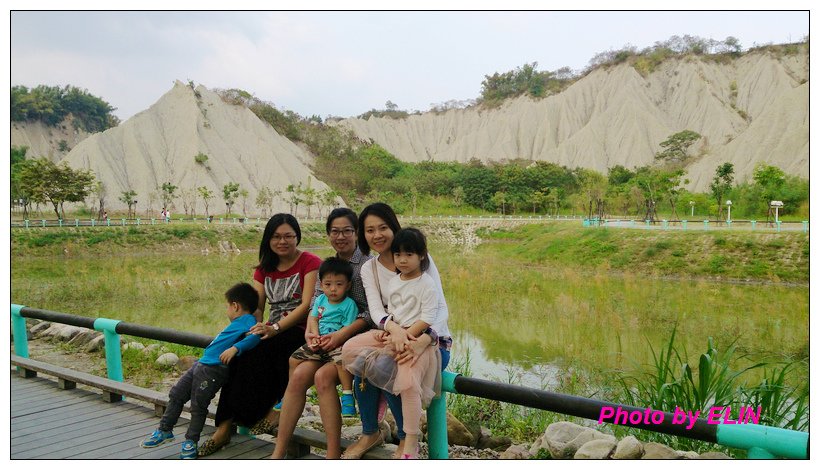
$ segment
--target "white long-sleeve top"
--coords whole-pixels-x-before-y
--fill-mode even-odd
[[[388,304],[388,310],[392,316],[393,321],[406,329],[420,320],[432,326],[436,319],[438,301],[435,284],[431,276],[425,273],[418,277],[408,280],[403,280],[400,275],[392,277],[386,289],[389,293]]]
[[[382,320],[389,315],[387,308],[389,300],[388,285],[394,277],[398,277],[397,273],[390,271],[381,264],[376,257],[365,262],[361,269],[360,273],[367,299],[371,318],[376,325],[380,325]],[[440,338],[452,336],[448,327],[448,319],[449,313],[442,287],[439,273],[432,257],[429,256],[430,264],[425,273],[431,277],[435,286],[437,307],[436,308],[435,321],[430,324]],[[377,288],[373,272],[372,262],[375,264],[381,290]]]

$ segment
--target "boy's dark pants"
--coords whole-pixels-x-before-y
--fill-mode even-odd
[[[190,399],[191,418],[185,438],[198,443],[208,412],[208,407],[212,399],[228,378],[229,368],[224,365],[205,365],[197,362],[185,373],[171,390],[169,394],[169,401],[168,406],[160,422],[159,429],[166,432],[171,431],[176,424],[181,413],[184,404]]]

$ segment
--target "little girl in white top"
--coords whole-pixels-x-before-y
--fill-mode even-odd
[[[404,356],[404,352],[412,347],[406,336],[390,335],[388,343],[382,348],[374,340],[355,348],[343,348],[343,362],[352,373],[366,378],[380,387],[400,396],[404,430],[406,434],[403,458],[417,458],[420,433],[420,420],[423,409],[440,391],[441,354],[436,341],[409,360],[396,361],[396,355]],[[417,332],[415,336],[440,322],[438,309],[439,305],[438,291],[434,279],[425,272],[430,264],[424,235],[418,229],[408,228],[396,232],[391,247],[395,265],[400,274],[390,279],[384,289],[388,295],[389,320],[410,331]],[[384,354],[373,354],[373,349],[380,349]],[[446,330],[446,319],[442,327]]]

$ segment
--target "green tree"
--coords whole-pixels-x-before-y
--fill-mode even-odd
[[[328,188],[320,193],[319,197],[319,201],[324,205],[330,207],[337,207],[337,201],[341,194],[337,191]]]
[[[717,202],[718,210],[717,217],[721,219],[722,213],[722,206],[724,195],[731,189],[734,179],[734,169],[733,164],[726,162],[716,168],[715,175],[710,186],[711,191],[713,196]]]
[[[27,214],[28,196],[22,189],[20,181],[20,173],[26,161],[27,146],[16,147],[12,145],[10,156],[10,180],[11,198],[13,202],[23,200],[24,216]]]
[[[269,187],[263,187],[257,192],[257,196],[255,202],[256,206],[260,209],[263,217],[267,218],[268,210],[271,208],[273,200],[273,193]]]
[[[489,168],[478,160],[471,160],[463,171],[458,185],[464,188],[465,194],[465,202],[477,208],[487,209],[492,203],[492,198],[499,188],[499,184],[498,177],[493,170]]]
[[[94,174],[89,170],[74,170],[64,163],[59,166],[46,158],[42,157],[33,160],[22,168],[20,176],[21,188],[34,202],[41,203],[49,202],[53,206],[55,213],[59,219],[64,219],[64,202],[81,202],[90,194],[95,180]]]
[[[288,200],[290,207],[291,212],[295,217],[298,211],[298,206],[302,201],[302,186],[301,182],[296,185],[291,184],[286,187],[286,192],[289,193]]]
[[[608,176],[608,183],[613,186],[623,185],[627,183],[635,176],[634,172],[627,169],[621,165],[616,165],[609,169]]]
[[[206,217],[210,218],[209,211],[209,201],[214,197],[214,193],[208,187],[202,186],[197,188],[197,190],[204,203],[206,213]]]
[[[247,189],[243,188],[239,190],[239,195],[242,199],[242,207],[243,217],[247,218],[246,208],[247,202],[247,198],[249,197],[249,193]]]
[[[223,186],[223,198],[226,203],[226,217],[229,217],[232,211],[232,208],[236,201],[239,196],[240,187],[238,183],[230,182]]]
[[[777,200],[786,178],[785,173],[777,167],[768,165],[763,162],[759,162],[755,167],[753,171],[753,180],[761,189],[761,195],[767,206],[773,200]]]
[[[134,216],[133,209],[137,202],[136,200],[137,194],[135,191],[129,189],[128,191],[123,191],[118,199],[120,201],[128,206],[128,218],[132,218]]]
[[[452,197],[453,203],[456,208],[460,208],[464,201],[465,196],[465,192],[463,186],[456,186],[452,192]]]
[[[501,211],[501,216],[506,215],[506,206],[508,198],[507,194],[502,191],[498,191],[492,196],[491,201],[495,206],[496,208],[500,207]]]
[[[176,197],[175,193],[178,187],[174,185],[169,182],[162,183],[160,196],[163,206],[164,207],[170,209],[172,201]]]
[[[99,204],[98,213],[98,220],[102,220],[105,213],[107,212],[105,208],[105,198],[107,195],[107,189],[105,184],[101,181],[96,181],[92,186],[92,191],[96,198]]]
[[[688,151],[689,147],[702,137],[701,135],[693,131],[685,130],[672,135],[665,141],[659,144],[664,150],[655,154],[655,160],[662,160],[669,163],[676,164],[682,164],[689,158]]]

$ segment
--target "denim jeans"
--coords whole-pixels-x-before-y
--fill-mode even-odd
[[[191,417],[186,435],[186,439],[198,442],[202,430],[204,426],[208,411],[208,407],[217,392],[228,379],[229,371],[228,367],[223,365],[207,365],[196,362],[180,379],[170,392],[168,405],[159,425],[160,430],[168,432],[172,431],[177,422],[185,403],[191,401],[190,411]]]
[[[401,441],[405,438],[402,415],[401,398],[397,395],[392,394],[369,384],[368,382],[357,376],[354,379],[354,392],[358,403],[360,416],[363,430],[363,434],[368,435],[374,434],[378,432],[378,403],[380,394],[383,394],[390,409],[395,419],[398,430],[398,436]],[[450,359],[450,351],[440,348],[442,363],[442,371],[446,368]],[[361,385],[363,381],[365,385],[363,391]]]

